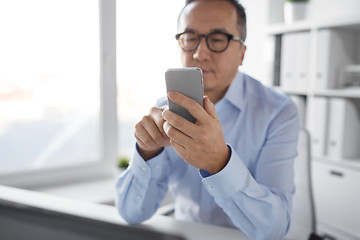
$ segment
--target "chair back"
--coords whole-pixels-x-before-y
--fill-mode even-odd
[[[295,193],[293,197],[292,214],[291,226],[287,235],[285,239],[297,239],[295,240],[309,239],[310,235],[315,232],[315,215],[311,182],[311,167],[310,136],[308,132],[303,128],[300,132],[298,144],[298,155],[294,162],[295,174]]]

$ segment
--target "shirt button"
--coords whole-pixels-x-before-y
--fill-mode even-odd
[[[144,171],[147,171],[147,168],[143,166],[141,169]]]
[[[138,194],[136,198],[138,199],[136,200],[141,200],[143,198],[139,195]]]
[[[154,166],[157,170],[159,168],[159,164],[157,164]]]

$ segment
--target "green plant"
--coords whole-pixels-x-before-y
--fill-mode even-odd
[[[131,160],[127,157],[119,157],[118,160],[117,164],[119,168],[127,168],[129,165],[129,161]]]

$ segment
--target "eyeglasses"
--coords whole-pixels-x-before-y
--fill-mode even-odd
[[[240,42],[240,44],[244,44],[244,42],[238,37],[227,33],[221,32],[215,32],[208,34],[198,34],[194,32],[184,32],[182,33],[176,34],[175,38],[178,40],[180,47],[185,51],[191,52],[197,49],[200,43],[202,37],[203,39],[203,36],[206,40],[207,47],[213,52],[217,52],[218,53],[222,52],[226,50],[228,46],[230,41],[233,40]]]

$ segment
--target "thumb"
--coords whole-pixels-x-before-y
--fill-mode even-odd
[[[215,106],[214,105],[210,100],[208,97],[209,96],[204,96],[203,102],[205,111],[212,117],[216,119],[218,119],[216,112]]]

